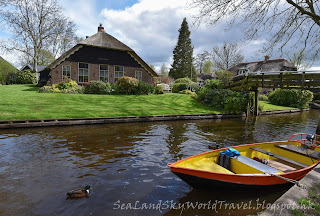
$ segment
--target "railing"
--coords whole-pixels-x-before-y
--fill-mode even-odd
[[[310,141],[306,139],[306,136],[309,134],[307,133],[296,133],[298,134],[294,134],[289,138],[288,142],[299,142],[303,144],[306,144],[306,141],[310,142]],[[315,140],[313,142],[313,144],[320,145],[320,135],[314,134],[315,138]],[[294,140],[294,137],[298,137],[297,136],[299,137]],[[302,137],[305,136],[305,138]]]
[[[259,88],[257,87],[268,88],[297,88],[308,89],[313,88],[320,89],[320,71],[275,71],[265,72],[259,71],[261,72],[249,72],[245,74],[239,75],[234,77],[232,81],[228,87],[233,90],[249,90],[253,88]]]

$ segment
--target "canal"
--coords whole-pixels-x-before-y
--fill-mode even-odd
[[[282,140],[286,140],[294,133],[304,132],[315,133],[319,118],[320,112],[312,110],[308,112],[276,115],[244,119],[205,120],[143,123],[38,128],[6,130],[0,130],[0,215],[158,215],[252,215],[263,210],[264,206],[273,202],[288,189],[280,189],[276,191],[264,191],[257,193],[242,192],[200,191],[194,190],[170,172],[167,164],[195,154],[207,151],[209,145],[218,144],[222,147],[249,143]],[[90,197],[76,200],[66,200],[65,192],[89,184],[92,188]]]

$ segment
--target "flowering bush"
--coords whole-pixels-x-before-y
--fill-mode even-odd
[[[83,87],[78,85],[77,82],[65,77],[63,81],[57,84],[53,84],[52,86],[44,86],[39,89],[38,92],[45,93],[62,93],[75,94],[79,94],[83,93]]]

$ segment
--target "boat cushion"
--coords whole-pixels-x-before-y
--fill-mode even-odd
[[[240,156],[235,156],[232,158],[251,167],[260,171],[264,173],[276,173],[280,172],[280,171],[267,165],[260,162],[254,160],[245,156],[239,155]]]

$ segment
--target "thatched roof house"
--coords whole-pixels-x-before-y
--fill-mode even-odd
[[[297,71],[297,68],[291,63],[284,58],[276,59],[270,59],[267,55],[263,61],[249,62],[241,63],[229,69],[235,76],[244,74],[248,72],[257,72],[255,73],[262,72],[268,72],[289,71]]]
[[[101,23],[98,28],[98,32],[90,37],[88,37],[66,52],[43,70],[41,72],[39,84],[44,84],[50,80],[52,84],[62,81],[64,76],[66,76],[76,81],[80,84],[84,84],[91,80],[100,80],[105,82],[114,83],[122,76],[128,76],[133,77],[153,85],[153,78],[158,76],[149,65],[142,60],[132,49],[107,33]]]

